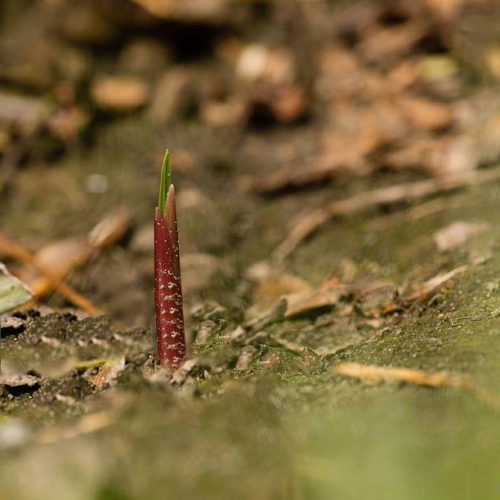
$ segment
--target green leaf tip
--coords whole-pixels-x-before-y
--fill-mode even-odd
[[[167,201],[167,197],[172,181],[171,163],[169,150],[167,149],[165,153],[161,170],[160,186],[159,193],[158,206],[162,215],[165,216],[166,214]]]

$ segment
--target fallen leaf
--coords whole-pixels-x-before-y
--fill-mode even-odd
[[[494,46],[486,50],[483,56],[487,67],[490,72],[498,79],[500,79],[500,46]]]
[[[303,87],[297,85],[293,85],[288,87],[283,88],[270,103],[270,107],[273,114],[278,121],[282,123],[290,123],[303,116],[307,108],[308,102],[306,93]]]
[[[92,84],[90,92],[93,100],[98,107],[107,111],[122,112],[132,111],[141,108],[148,102],[150,89],[148,84],[143,80],[136,77],[124,76],[107,76],[103,77],[98,77]]]
[[[267,311],[272,307],[283,297],[293,297],[294,294],[309,293],[313,291],[312,287],[305,281],[299,277],[284,273],[280,274],[273,274],[258,282],[253,292],[251,317]]]
[[[288,304],[288,308],[285,317],[291,317],[308,313],[320,309],[328,307],[333,307],[346,292],[348,288],[344,285],[339,283],[338,284],[334,284],[314,290],[285,295]]]
[[[80,108],[73,107],[68,109],[60,109],[51,116],[48,121],[47,126],[52,134],[56,137],[64,141],[72,141],[78,138],[78,137],[90,122],[90,118],[88,114]]]
[[[385,28],[375,26],[365,31],[364,36],[357,48],[363,59],[371,63],[375,63],[384,66],[404,57],[413,46],[425,35],[426,26],[415,23],[408,22],[394,27]]]
[[[282,86],[292,83],[295,75],[295,66],[292,53],[288,50],[283,48],[274,48],[261,44],[250,44],[241,51],[236,66],[236,73],[239,78],[247,83],[263,83],[274,86]]]
[[[234,97],[223,101],[215,100],[206,102],[202,104],[200,112],[202,119],[208,124],[216,127],[223,126],[229,126],[236,125],[241,122],[247,114],[248,110],[247,102],[240,98]]]
[[[257,352],[257,348],[251,345],[247,345],[242,347],[241,351],[236,363],[235,368],[237,370],[246,370],[250,365],[254,357]]]
[[[120,240],[124,236],[128,229],[130,224],[130,213],[126,208],[122,207],[109,214],[96,225],[91,231],[88,238],[90,246],[94,249],[101,249],[110,246]]]
[[[443,21],[452,22],[458,16],[460,12],[467,0],[426,0],[426,2],[429,7],[434,15],[439,19]]]
[[[450,107],[451,106],[424,98],[408,96],[403,96],[397,101],[403,112],[415,128],[422,130],[431,130],[444,128],[452,124],[453,115]]]
[[[483,233],[488,229],[488,224],[484,223],[474,223],[461,221],[457,221],[443,228],[436,232],[433,238],[437,246],[438,250],[443,251],[454,249],[466,243],[470,239],[475,236]]]
[[[467,266],[464,265],[454,269],[451,271],[446,273],[442,273],[435,276],[422,284],[419,289],[414,292],[405,299],[408,301],[413,301],[422,300],[428,297],[432,294],[436,292],[456,276],[463,273],[467,270]]]
[[[30,289],[18,279],[9,273],[5,265],[0,262],[0,315],[19,306],[29,301],[33,295]]]
[[[194,0],[188,1],[180,0],[169,1],[161,0],[131,0],[135,3],[140,6],[152,15],[163,19],[180,20],[187,22],[221,22],[227,19],[231,12],[232,0]]]
[[[171,383],[176,385],[180,385],[184,383],[188,377],[190,373],[198,364],[198,360],[194,358],[190,358],[185,360],[176,371],[172,374]]]
[[[89,246],[82,238],[76,237],[70,237],[51,242],[42,247],[34,256],[36,264],[49,271],[56,276],[65,275],[86,260],[88,254],[90,250]],[[32,272],[31,275],[39,276],[39,273]],[[33,278],[29,278],[29,282],[33,283]]]
[[[112,383],[122,373],[125,368],[125,358],[124,356],[114,359],[109,359],[104,362],[100,367],[97,374],[85,377],[91,384],[97,387],[101,387],[108,384]]]

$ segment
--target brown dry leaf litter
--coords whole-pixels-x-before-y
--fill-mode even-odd
[[[130,215],[128,211],[121,208],[104,217],[91,231],[87,239],[75,237],[52,242],[43,247],[34,255],[20,244],[10,240],[5,236],[0,234],[0,254],[16,260],[24,266],[19,270],[18,274],[34,291],[36,298],[43,296],[54,288],[75,306],[91,314],[103,313],[101,309],[64,282],[67,275],[76,268],[86,263],[91,256],[108,247],[113,245],[123,237],[130,224]]]
[[[406,297],[406,300],[410,302],[424,300],[430,297],[441,289],[446,284],[454,278],[467,270],[467,266],[460,266],[446,273],[442,273],[437,275],[425,282],[415,291]]]
[[[34,255],[28,250],[18,243],[10,240],[5,236],[0,233],[0,255],[6,256],[34,269],[45,276],[54,285],[56,290],[68,300],[72,304],[91,314],[97,314],[101,312],[99,308],[63,281],[61,277],[55,275],[51,270],[47,269],[37,261]]]
[[[457,276],[467,271],[468,266],[464,265],[445,273],[441,273],[433,277],[421,284],[417,286],[410,287],[410,290],[405,293],[394,301],[378,309],[380,315],[385,315],[410,308],[416,304],[430,305],[441,291]]]
[[[479,386],[466,376],[454,374],[447,372],[428,372],[421,370],[396,367],[387,367],[372,365],[366,365],[350,362],[338,364],[334,369],[335,373],[343,376],[360,379],[369,383],[394,382],[401,382],[414,385],[418,385],[435,388],[449,387],[462,389],[471,392],[480,399],[489,405],[495,408],[500,408],[500,398],[496,395],[485,389]]]
[[[42,296],[50,291],[57,283],[63,279],[73,270],[83,265],[92,257],[106,248],[114,245],[125,235],[130,223],[130,213],[126,210],[121,208],[104,217],[90,232],[86,239],[74,238],[54,242],[41,249],[35,256],[35,261],[57,278],[55,283],[48,276],[33,277],[29,281],[37,297]],[[100,312],[99,308],[88,311],[93,314]]]
[[[286,258],[292,252],[307,238],[335,217],[351,215],[373,208],[402,202],[409,203],[434,195],[447,192],[462,187],[500,179],[500,167],[497,167],[465,175],[450,175],[437,179],[432,179],[410,183],[395,185],[358,194],[348,199],[331,202],[325,206],[315,210],[297,220],[293,223],[292,228],[284,240],[274,252],[274,257],[279,260]]]
[[[93,83],[91,89],[91,95],[97,107],[107,111],[118,112],[127,112],[136,110],[144,106],[148,101],[150,92],[148,84],[141,79],[135,77],[123,76],[108,76],[97,78]]]
[[[488,229],[488,225],[485,223],[476,223],[461,221],[457,221],[441,229],[435,233],[433,238],[438,250],[443,251],[454,249],[461,246],[473,237],[483,233]]]
[[[85,377],[91,384],[97,387],[101,387],[105,385],[108,385],[114,382],[118,376],[122,373],[125,368],[125,357],[119,357],[119,358],[107,360],[100,366],[96,374],[92,375],[89,375]]]

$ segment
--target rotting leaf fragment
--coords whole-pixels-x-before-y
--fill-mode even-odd
[[[27,302],[32,298],[32,291],[18,279],[9,273],[5,265],[0,262],[0,315],[19,306]]]

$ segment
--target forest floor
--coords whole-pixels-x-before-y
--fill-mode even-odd
[[[500,376],[500,230],[497,213],[500,200],[497,94],[478,75],[489,69],[497,79],[499,50],[489,39],[474,47],[454,36],[466,26],[474,30],[475,15],[456,21],[457,28],[438,23],[418,38],[423,12],[395,0],[378,12],[377,2],[358,2],[366,10],[331,11],[332,19],[345,20],[333,42],[318,27],[320,44],[300,49],[324,52],[324,66],[315,73],[317,80],[332,70],[333,80],[350,82],[331,97],[299,74],[294,81],[312,104],[290,104],[279,75],[264,75],[264,85],[235,95],[233,77],[192,92],[189,103],[156,121],[150,102],[104,113],[100,98],[86,108],[87,94],[57,104],[61,111],[89,113],[82,131],[68,118],[64,134],[53,123],[9,132],[2,152],[0,234],[28,249],[43,266],[63,273],[68,284],[105,312],[92,315],[72,305],[49,284],[35,305],[3,316],[0,388],[0,499],[265,498],[485,499],[500,497]],[[151,222],[164,146],[172,150],[178,207],[190,359],[172,376],[156,366],[153,331]],[[59,51],[71,49],[90,58],[90,89],[94,75],[123,69],[129,37],[105,35],[129,28],[177,50],[166,73],[197,81],[221,69],[219,58],[235,58],[227,34],[253,44],[239,20],[166,20],[182,41],[183,28],[220,48],[194,57],[183,43],[159,37],[164,20],[153,31],[135,10],[116,17],[85,1],[103,55],[96,56],[96,43],[83,28],[68,28]],[[277,8],[271,23],[261,19],[254,39],[281,47],[297,13]],[[46,279],[0,239],[0,257],[14,273],[35,288]],[[37,96],[67,95],[51,83],[22,84],[5,71],[0,98],[15,87]],[[405,37],[376,46],[379,30],[396,30],[406,23]],[[218,85],[225,85],[232,112],[214,111]],[[439,72],[438,82],[423,81],[413,74],[424,62]],[[485,70],[469,62],[476,53],[487,53]],[[362,100],[348,78],[365,78]],[[338,164],[331,152],[343,145],[349,152]],[[279,49],[271,67],[286,67]],[[11,13],[29,26],[29,14]],[[311,10],[308,20],[314,27],[319,17]],[[328,49],[335,55],[333,69],[328,65]],[[273,108],[276,95],[288,103]],[[396,112],[388,102],[400,98]]]

